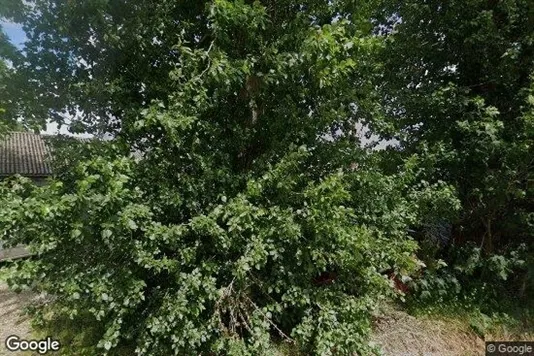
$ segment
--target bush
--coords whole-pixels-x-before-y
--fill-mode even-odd
[[[488,313],[499,312],[508,312],[520,305],[530,301],[529,297],[532,287],[529,276],[532,272],[532,254],[524,243],[504,254],[494,254],[486,257],[480,248],[472,244],[460,247],[449,246],[447,259],[450,265],[441,260],[428,267],[412,284],[413,291],[410,303],[429,306],[442,304],[451,305],[455,304],[461,307],[470,308],[476,308]]]
[[[37,308],[36,315],[44,318],[51,309],[58,318],[83,318],[85,323],[98,323],[98,352],[110,352],[132,344],[138,354],[187,354],[203,352],[238,354],[270,354],[275,343],[289,343],[305,352],[325,355],[372,351],[367,345],[366,338],[370,330],[370,313],[380,299],[393,294],[391,282],[380,272],[390,268],[407,275],[416,269],[415,246],[402,226],[407,226],[414,214],[399,209],[406,209],[405,200],[394,194],[395,180],[375,173],[360,171],[332,173],[315,180],[299,173],[313,155],[302,147],[288,155],[261,177],[249,180],[244,190],[233,197],[222,196],[204,212],[191,217],[182,223],[161,223],[169,218],[137,182],[135,162],[126,158],[106,159],[99,157],[77,163],[64,183],[52,180],[47,187],[35,187],[23,179],[3,183],[1,190],[0,226],[8,244],[26,243],[38,257],[15,265],[9,282],[14,287],[29,287],[52,296],[50,308]],[[354,202],[355,193],[371,192],[361,186],[365,183],[391,197],[390,202],[368,212],[381,219],[362,214],[366,201]],[[387,214],[394,214],[384,228],[379,226]]]

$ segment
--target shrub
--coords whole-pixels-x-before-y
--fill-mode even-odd
[[[401,225],[410,223],[401,211],[388,218],[385,229],[380,229],[381,220],[397,209],[406,208],[404,200],[390,196],[390,203],[375,207],[368,213],[383,217],[378,220],[361,213],[366,201],[356,203],[353,198],[357,192],[371,192],[360,185],[365,181],[385,194],[394,193],[393,179],[361,171],[332,173],[314,181],[300,173],[313,154],[301,147],[295,150],[262,176],[248,181],[244,190],[233,197],[222,196],[203,213],[196,214],[182,223],[163,223],[168,217],[136,181],[136,162],[126,158],[106,159],[99,157],[77,163],[65,183],[53,181],[46,187],[34,187],[23,178],[2,184],[1,192],[0,226],[8,244],[26,243],[37,257],[14,266],[9,282],[14,288],[27,286],[51,296],[51,309],[39,308],[35,311],[42,319],[50,309],[57,317],[80,318],[99,324],[98,347],[104,354],[130,344],[138,354],[187,354],[203,352],[238,354],[269,354],[276,343],[289,343],[303,351],[319,354],[347,354],[373,351],[367,346],[366,337],[371,328],[369,316],[379,299],[393,294],[391,283],[380,271],[390,268],[407,275],[416,268],[415,245]]]

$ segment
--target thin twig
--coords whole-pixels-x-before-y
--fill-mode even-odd
[[[247,319],[245,315],[238,309],[239,316],[241,319],[245,328],[252,334],[253,333],[252,329],[247,321]]]
[[[214,41],[212,41],[206,53],[208,56],[208,64],[207,66],[202,73],[201,72],[197,78],[198,79],[200,79],[209,69],[211,65],[211,56],[210,58],[209,54],[213,47],[214,43]]]

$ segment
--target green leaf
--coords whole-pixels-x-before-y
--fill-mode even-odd
[[[102,237],[105,239],[107,239],[112,236],[112,231],[108,229],[104,229],[102,232]]]

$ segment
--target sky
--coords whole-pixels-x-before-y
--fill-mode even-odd
[[[25,33],[20,25],[12,22],[0,21],[0,26],[2,29],[8,36],[13,44],[21,50],[27,38]],[[59,131],[57,125],[51,123],[47,125],[46,131],[45,129],[42,133],[51,134],[56,134],[60,133],[62,134],[74,136],[86,137],[89,135],[74,135],[68,132],[67,127],[63,126]]]
[[[20,25],[15,23],[3,21],[0,21],[0,25],[5,33],[8,35],[11,40],[11,42],[19,48],[22,48],[22,46],[26,38],[25,32],[22,29]]]

